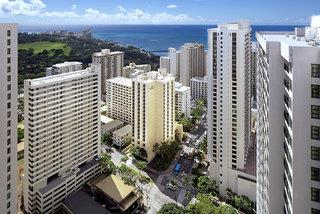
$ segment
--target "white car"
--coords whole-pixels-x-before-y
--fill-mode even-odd
[[[166,188],[169,189],[173,190],[174,192],[177,188],[177,186],[172,184],[172,182],[171,184],[170,182],[166,184]]]

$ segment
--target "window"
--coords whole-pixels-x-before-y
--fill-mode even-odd
[[[11,62],[11,57],[7,57],[7,63],[10,64]]]
[[[11,45],[11,39],[7,39],[7,44],[8,46]]]
[[[9,83],[7,86],[7,90],[11,90],[11,85]]]
[[[7,145],[10,145],[11,143],[11,139],[9,137],[7,140]]]
[[[320,202],[320,190],[317,188],[311,187],[311,200],[313,201]]]
[[[11,81],[11,75],[7,75],[7,81]]]
[[[315,167],[311,167],[311,180],[318,181],[320,181],[320,169]]]
[[[318,126],[311,126],[311,139],[320,140],[320,127]]]
[[[311,67],[311,76],[316,78],[320,78],[320,64],[312,64]]]
[[[320,86],[318,85],[311,85],[311,97],[314,98],[318,98],[319,100],[320,96]]]
[[[311,108],[311,118],[318,119],[320,119],[320,106],[316,105],[312,105]]]
[[[9,48],[7,48],[7,53],[8,55],[11,54],[11,49]]]
[[[313,208],[311,208],[311,214],[320,214],[320,210]]]
[[[10,100],[11,98],[11,94],[9,92],[7,95],[7,100]]]
[[[10,154],[11,153],[11,149],[9,148],[7,148],[7,154]]]
[[[10,73],[11,71],[11,66],[7,66],[7,72]]]
[[[11,125],[11,121],[9,121],[11,120],[7,121],[7,127],[10,127]]]
[[[7,103],[7,109],[10,109],[11,107],[11,103]]]
[[[311,149],[311,159],[314,160],[320,160],[320,148],[318,147],[316,147],[312,146]]]

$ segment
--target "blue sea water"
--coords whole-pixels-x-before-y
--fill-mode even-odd
[[[167,53],[161,52],[166,50],[170,47],[178,48],[183,44],[187,42],[198,42],[207,45],[207,29],[210,28],[216,27],[216,25],[96,25],[92,26],[20,26],[20,32],[41,32],[55,30],[64,30],[76,32],[86,29],[91,29],[94,37],[100,39],[121,43],[125,45],[132,45],[136,47],[151,51],[158,55],[164,55]],[[255,31],[293,31],[296,26],[290,25],[252,25],[252,39],[255,40]]]

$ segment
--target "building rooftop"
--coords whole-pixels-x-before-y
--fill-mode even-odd
[[[109,55],[113,55],[124,54],[124,52],[118,51],[111,52],[110,49],[102,49],[102,51],[100,52],[94,53],[93,56],[101,57],[104,56]]]
[[[28,85],[33,86],[39,86],[48,84],[58,82],[65,80],[69,80],[74,78],[78,78],[83,76],[91,74],[96,73],[92,68],[89,68],[85,69],[77,71],[65,73],[52,76],[48,76],[46,77],[29,80],[26,80]]]
[[[311,43],[304,37],[298,37],[291,32],[258,32],[257,34],[261,36],[265,41],[274,42],[280,42],[289,46],[296,47],[314,47],[315,45],[311,45]],[[316,46],[320,47],[320,45],[318,45]]]
[[[184,86],[180,83],[179,82],[175,82],[175,91],[178,92],[183,92],[191,90],[190,89],[190,87]]]
[[[129,124],[113,132],[113,134],[120,136],[122,136],[128,133],[132,132],[132,125]]]
[[[99,214],[112,214],[106,208],[102,207],[102,205],[97,202],[91,197],[82,189],[79,190],[68,197],[63,201],[63,207],[67,209],[69,211],[74,214],[86,214],[90,213]]]
[[[129,87],[132,87],[132,79],[130,79],[125,77],[117,76],[119,77],[112,78],[106,81],[113,83]]]
[[[206,76],[204,77],[194,77],[190,80],[193,80],[196,81],[194,80],[199,81],[207,81],[207,77]]]
[[[59,63],[52,66],[53,67],[57,67],[57,68],[69,66],[76,65],[82,65],[82,62],[78,62],[74,61],[73,62],[69,62]]]
[[[171,81],[175,79],[173,75],[166,72],[166,69],[159,69],[159,71],[153,71],[137,76],[136,80],[140,82],[147,83],[155,81],[162,82],[166,82]]]

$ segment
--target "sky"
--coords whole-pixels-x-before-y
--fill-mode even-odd
[[[0,0],[0,22],[17,22],[23,25],[80,25],[107,24],[218,24],[240,20],[248,20],[253,24],[291,24],[295,25],[300,24],[309,24],[311,15],[318,15],[320,12],[320,0]]]

